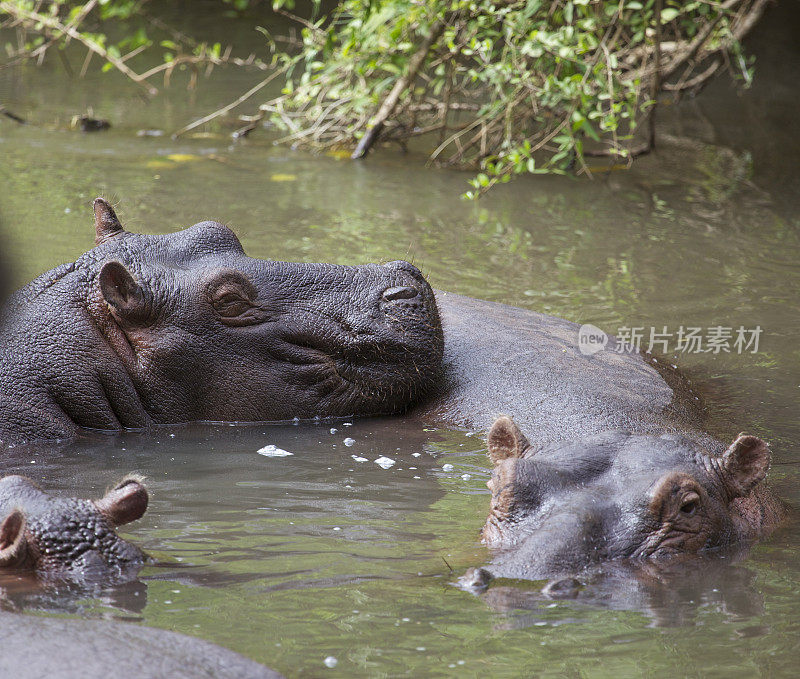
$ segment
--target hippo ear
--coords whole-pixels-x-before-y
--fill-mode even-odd
[[[741,497],[746,495],[759,483],[765,478],[769,467],[771,455],[768,444],[758,437],[740,434],[722,456],[722,467],[725,473],[724,478],[726,484],[733,497]]]
[[[130,322],[141,322],[146,314],[146,304],[144,291],[124,265],[116,261],[104,263],[99,276],[99,283],[102,294],[116,316]]]
[[[94,201],[95,226],[96,230],[95,244],[99,245],[107,240],[125,232],[119,221],[115,212],[109,203],[102,198],[98,197]]]
[[[112,489],[101,499],[94,502],[98,510],[115,526],[123,525],[141,518],[147,509],[149,498],[147,490],[142,483],[144,477],[133,475],[124,479]]]
[[[496,419],[489,432],[487,439],[489,456],[493,463],[497,465],[501,460],[513,457],[519,458],[530,445],[528,440],[516,424],[510,417],[503,415]]]
[[[23,514],[18,510],[13,510],[5,519],[0,526],[0,567],[15,565],[23,559],[26,551],[25,530],[26,521]]]

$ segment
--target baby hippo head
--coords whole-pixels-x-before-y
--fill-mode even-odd
[[[581,441],[533,446],[509,417],[500,417],[494,424],[488,436],[489,455],[495,467],[488,485],[492,492],[491,509],[482,533],[485,543],[497,551],[489,572],[496,577],[540,579],[574,573],[609,560],[660,560],[711,551],[748,540],[763,532],[778,511],[759,487],[771,463],[768,444],[754,436],[741,435],[720,455],[711,455],[686,437],[676,435],[648,436],[616,431],[603,433]]]
[[[41,489],[30,479],[20,476],[8,476],[0,479],[0,569],[35,570],[40,574],[61,576],[100,577],[118,574],[131,567],[137,568],[144,563],[145,557],[140,549],[120,538],[115,531],[116,527],[140,518],[147,508],[148,494],[139,476],[132,475],[125,478],[98,500],[54,497]]]

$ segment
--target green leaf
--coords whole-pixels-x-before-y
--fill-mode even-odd
[[[674,8],[668,7],[661,10],[661,23],[663,24],[671,22],[681,14],[680,10]]]

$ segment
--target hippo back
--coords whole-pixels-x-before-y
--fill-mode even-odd
[[[281,679],[281,675],[238,654],[205,641],[169,631],[147,628],[125,623],[90,620],[72,620],[28,616],[2,612],[0,616],[3,650],[0,656],[0,676],[21,679],[37,679],[50,676],[62,679],[98,679],[109,676],[128,677],[169,677],[173,679]]]
[[[541,443],[581,437],[612,429],[621,429],[641,433],[698,430],[702,423],[702,407],[682,377],[667,366],[663,366],[639,353],[617,351],[617,341],[611,336],[605,349],[593,355],[583,355],[578,349],[578,324],[527,310],[438,291],[437,301],[445,335],[444,378],[435,395],[413,411],[423,419],[476,429],[488,429],[497,414],[508,413]]]

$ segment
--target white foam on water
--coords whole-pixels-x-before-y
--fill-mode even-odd
[[[279,448],[272,444],[270,444],[258,450],[258,454],[269,457],[285,457],[295,455],[288,451]]]

